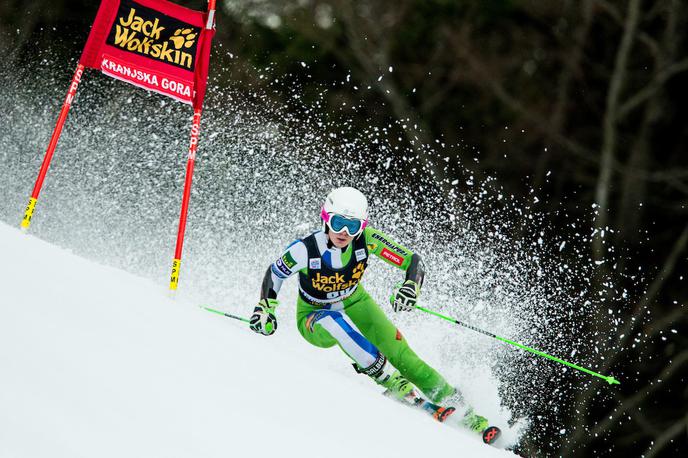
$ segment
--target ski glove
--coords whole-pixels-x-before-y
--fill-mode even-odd
[[[261,299],[255,308],[253,314],[250,319],[250,329],[257,333],[267,336],[273,335],[277,328],[277,321],[274,313],[279,301],[275,299]]]
[[[390,298],[390,302],[394,311],[396,312],[405,311],[411,311],[415,308],[420,292],[420,287],[414,280],[407,280],[402,284],[396,286],[394,294]]]

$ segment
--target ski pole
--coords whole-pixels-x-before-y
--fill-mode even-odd
[[[563,360],[543,352],[524,345],[496,335],[466,323],[446,316],[436,312],[417,305],[415,307],[420,310],[472,330],[506,343],[512,345],[540,356],[570,367],[577,370],[605,380],[609,385],[621,383],[612,376],[605,376],[591,370]]]
[[[246,318],[234,315],[224,312],[216,310],[206,306],[200,306],[200,308],[204,309],[210,312],[214,313],[243,322],[250,323],[250,320]]]

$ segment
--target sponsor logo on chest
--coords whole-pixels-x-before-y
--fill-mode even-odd
[[[365,269],[364,263],[359,262],[351,272],[350,277],[343,273],[335,273],[332,275],[323,275],[319,272],[315,274],[315,276],[311,278],[311,284],[316,290],[329,293],[348,290],[350,288],[354,287],[360,280]]]
[[[361,261],[363,260],[367,257],[365,249],[362,248],[355,251],[355,257],[356,261]]]
[[[309,269],[317,270],[321,269],[321,258],[313,258],[309,259]]]

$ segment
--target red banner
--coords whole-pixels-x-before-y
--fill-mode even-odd
[[[80,61],[85,66],[97,69],[110,76],[149,90],[169,96],[198,108],[202,106],[206,89],[211,43],[215,31],[212,17],[208,21],[208,13],[192,10],[164,0],[102,0],[100,7]]]

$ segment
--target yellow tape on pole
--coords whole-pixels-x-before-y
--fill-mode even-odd
[[[31,221],[35,208],[37,202],[36,198],[31,197],[28,204],[26,208],[24,217],[21,223],[22,230],[27,231],[29,228]]]
[[[172,269],[170,280],[170,290],[175,291],[178,286],[180,269],[181,259],[174,258],[173,262]]]

